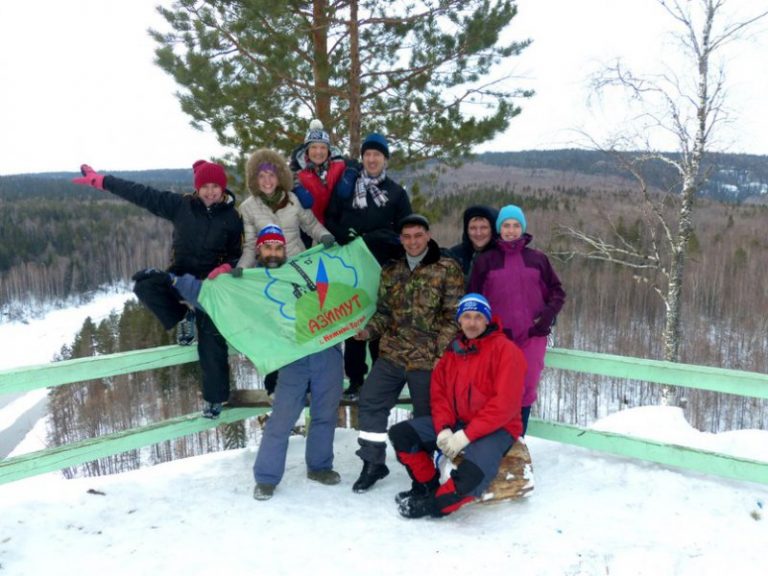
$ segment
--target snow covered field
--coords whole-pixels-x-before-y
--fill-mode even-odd
[[[270,502],[253,501],[251,469],[257,446],[182,460],[116,476],[65,481],[57,473],[0,486],[0,574],[37,576],[48,573],[75,575],[169,574],[294,575],[303,573],[387,575],[444,574],[618,575],[755,576],[766,574],[765,548],[768,541],[768,486],[695,475],[532,438],[528,440],[534,462],[536,489],[523,501],[469,506],[444,519],[406,520],[399,517],[392,497],[410,484],[405,472],[388,454],[392,473],[366,494],[354,494],[350,488],[359,470],[354,431],[338,430],[335,466],[344,479],[340,485],[328,487],[306,480],[303,460],[304,438],[291,438],[286,476]],[[681,421],[679,409],[654,407],[631,410],[602,422],[602,429],[650,431],[671,441],[698,436]],[[768,460],[768,431],[751,434],[737,433],[738,443]]]
[[[39,315],[24,322],[0,322],[0,370],[51,362],[64,345],[71,345],[84,320],[90,316],[96,324],[114,311],[121,312],[125,302],[135,297],[127,286],[117,286],[98,293],[90,302],[66,308],[46,310]],[[18,454],[43,448],[46,436],[44,422],[37,422],[37,415],[44,413],[47,391],[43,389],[23,394],[0,395],[0,456]]]

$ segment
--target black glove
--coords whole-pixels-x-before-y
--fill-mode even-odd
[[[534,321],[534,325],[529,329],[528,334],[529,337],[542,337],[547,336],[550,332],[555,319],[555,314],[553,310],[549,308],[544,308],[539,315]]]

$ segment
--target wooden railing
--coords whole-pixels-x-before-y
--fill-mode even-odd
[[[224,410],[218,420],[205,419],[197,414],[183,416],[103,436],[10,458],[0,461],[0,484],[84,463],[96,459],[202,431],[219,425],[250,418],[266,411],[266,407],[232,407]],[[532,418],[529,424],[528,435],[618,455],[735,479],[768,484],[768,463],[708,451]],[[563,349],[550,349],[545,362],[549,368],[693,388],[768,400],[768,375],[763,374]],[[157,348],[71,360],[42,365],[0,371],[0,395],[21,392],[197,361],[196,347],[165,346]]]

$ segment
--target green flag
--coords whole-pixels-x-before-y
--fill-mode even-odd
[[[341,342],[365,326],[376,310],[376,300],[381,268],[360,238],[351,243],[326,249],[316,246],[290,259],[280,268],[254,268],[244,270],[242,277],[236,278],[228,274],[221,274],[214,280],[203,282],[198,300],[229,344],[248,357],[262,374],[267,374],[293,361]]]

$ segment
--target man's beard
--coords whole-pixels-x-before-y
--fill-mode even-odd
[[[265,258],[260,258],[260,262],[263,267],[268,268],[272,268],[272,269],[281,267],[285,263],[286,259],[280,257],[270,256]]]

